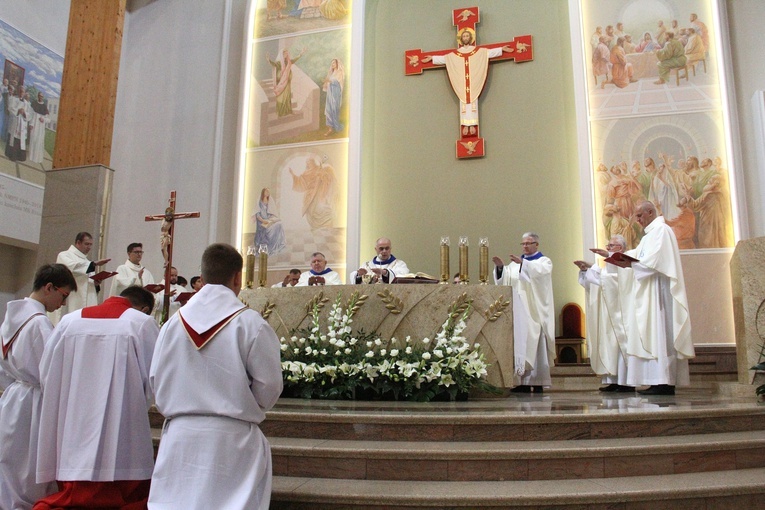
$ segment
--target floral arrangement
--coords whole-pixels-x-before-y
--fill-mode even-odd
[[[282,365],[284,379],[285,395],[307,398],[374,400],[408,400],[412,401],[453,400],[467,396],[468,391],[476,386],[489,391],[494,388],[484,381],[488,368],[479,344],[470,345],[462,335],[472,308],[470,300],[453,305],[446,320],[434,338],[413,339],[409,338],[384,340],[374,333],[354,332],[352,326],[354,314],[359,310],[366,297],[354,292],[343,309],[340,296],[335,300],[329,313],[326,332],[321,331],[319,320],[320,303],[315,303],[311,312],[312,320],[310,328],[298,330],[289,338],[281,337]]]

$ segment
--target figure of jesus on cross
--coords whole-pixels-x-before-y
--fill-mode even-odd
[[[513,59],[517,62],[532,61],[531,35],[518,36],[510,42],[476,46],[476,25],[480,21],[478,6],[453,10],[453,23],[457,28],[458,49],[454,50],[441,50],[430,52],[423,52],[419,49],[406,51],[405,75],[421,74],[423,70],[435,68],[437,66],[445,66],[452,87],[460,102],[460,138],[456,145],[458,158],[468,158],[484,156],[484,141],[479,135],[478,108],[478,99],[486,82],[490,62]]]
[[[171,274],[173,246],[174,232],[174,220],[178,219],[193,218],[200,218],[200,212],[175,213],[176,197],[176,191],[172,190],[170,194],[169,205],[166,209],[164,214],[156,215],[149,215],[145,216],[145,221],[162,221],[160,229],[160,246],[164,260],[164,283],[165,281],[163,308],[160,323],[163,324],[168,318],[170,299],[174,292],[171,289]]]

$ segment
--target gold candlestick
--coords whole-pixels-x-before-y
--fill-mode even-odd
[[[461,236],[459,243],[459,272],[460,284],[464,285],[469,283],[468,266],[468,240],[467,236]]]
[[[268,250],[266,245],[259,245],[259,273],[259,281],[258,283],[259,287],[266,287],[267,279]]]
[[[247,250],[246,259],[246,288],[252,288],[254,280],[255,260],[254,248],[250,246]]]
[[[440,251],[440,274],[441,272],[440,284],[448,284],[450,276],[449,261],[450,240],[448,236],[442,236],[441,240]]]
[[[483,237],[479,241],[479,280],[481,285],[487,285],[488,275],[488,263],[489,255],[488,238]]]

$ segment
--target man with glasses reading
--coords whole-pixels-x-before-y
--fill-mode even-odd
[[[579,282],[585,289],[586,299],[585,307],[587,314],[587,336],[589,345],[591,366],[594,372],[602,377],[603,386],[598,389],[602,392],[635,392],[635,387],[627,384],[627,329],[625,325],[629,318],[625,312],[633,309],[632,288],[633,275],[631,268],[622,268],[610,263],[601,269],[597,264],[592,264],[582,260],[578,260],[573,263],[580,269]],[[626,239],[620,235],[613,235],[605,249],[591,248],[590,251],[603,257],[609,257],[615,253],[627,251]]]
[[[514,363],[516,376],[520,378],[520,384],[510,391],[514,393],[542,393],[545,386],[551,387],[550,367],[554,365],[555,355],[555,334],[553,290],[551,275],[553,265],[551,260],[539,251],[539,236],[533,232],[523,233],[521,244],[523,252],[521,256],[510,254],[511,263],[506,266],[500,257],[492,257],[495,264],[494,276],[496,285],[512,285],[514,330]]]
[[[141,243],[130,243],[127,248],[127,254],[128,258],[125,264],[119,266],[116,270],[118,274],[113,278],[111,287],[110,296],[119,296],[123,290],[130,286],[137,286],[144,287],[147,285],[155,283],[153,276],[150,271],[140,264],[144,252]]]

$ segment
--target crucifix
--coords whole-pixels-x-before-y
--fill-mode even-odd
[[[458,49],[439,50],[427,52],[418,49],[405,51],[405,75],[421,74],[423,70],[445,66],[452,87],[460,102],[460,138],[456,143],[456,155],[458,159],[481,157],[485,155],[485,144],[479,133],[478,112],[478,99],[482,91],[488,74],[489,64],[496,61],[513,60],[517,63],[529,61],[533,58],[531,35],[518,36],[509,42],[496,43],[480,46],[476,45],[476,26],[479,22],[479,7],[454,9],[453,14],[453,23],[457,28]]]
[[[156,215],[149,215],[145,216],[145,221],[162,221],[160,231],[161,229],[160,245],[164,260],[164,283],[165,281],[163,308],[160,323],[163,324],[168,319],[169,311],[170,299],[172,295],[170,281],[171,277],[172,257],[174,234],[174,222],[176,219],[195,218],[200,218],[200,212],[175,213],[176,199],[176,191],[172,190],[170,193],[169,205],[166,209],[164,214]]]

